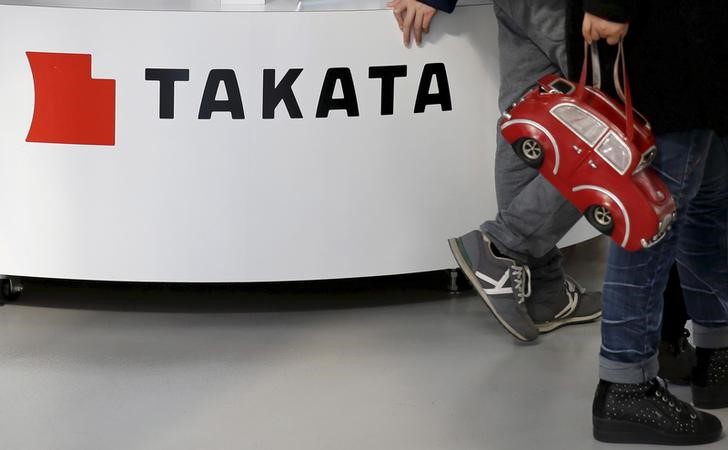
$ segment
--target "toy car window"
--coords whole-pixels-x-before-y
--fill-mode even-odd
[[[563,94],[567,94],[571,93],[574,89],[573,85],[564,80],[559,79],[553,82],[552,82],[550,86],[555,90]]]
[[[583,140],[593,147],[608,128],[605,124],[590,114],[577,106],[572,104],[562,104],[552,108],[551,113],[569,128]]]
[[[611,131],[603,140],[596,149],[597,153],[601,156],[616,170],[621,174],[625,174],[631,163],[632,159],[631,153],[629,149],[619,137]]]

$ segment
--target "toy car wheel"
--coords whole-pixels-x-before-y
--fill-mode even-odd
[[[517,155],[528,165],[535,168],[539,168],[543,164],[544,154],[543,147],[538,140],[531,138],[522,138],[514,143],[513,147]]]
[[[614,220],[611,213],[607,207],[599,205],[595,205],[588,208],[585,215],[590,224],[596,228],[597,230],[606,235],[611,235],[614,228]]]

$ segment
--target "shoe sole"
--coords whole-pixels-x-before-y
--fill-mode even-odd
[[[530,342],[534,340],[526,338],[507,323],[498,313],[480,284],[479,280],[475,274],[470,268],[460,250],[457,239],[447,239],[451,250],[459,266],[483,301],[501,325],[512,335],[517,339],[524,342]]]
[[[716,386],[706,387],[692,386],[693,403],[697,407],[703,409],[718,409],[728,407],[728,392],[724,386]]]
[[[603,312],[599,311],[588,316],[583,316],[568,318],[561,320],[557,320],[548,322],[541,324],[535,324],[539,332],[543,334],[548,333],[565,326],[572,325],[583,324],[593,322],[597,320],[601,317],[602,313]]]
[[[593,422],[594,427],[593,431],[593,435],[595,439],[602,442],[613,443],[655,444],[660,445],[693,445],[704,444],[717,441],[722,435],[722,429],[710,434],[700,435],[678,435],[663,433],[641,424],[626,421],[602,419],[594,417]]]

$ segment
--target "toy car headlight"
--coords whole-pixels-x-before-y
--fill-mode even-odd
[[[610,131],[595,150],[601,156],[616,170],[621,174],[625,174],[631,163],[631,154],[630,150],[627,146],[617,135]]]
[[[640,162],[633,173],[637,173],[650,165],[654,159],[657,153],[656,147],[652,146],[648,151],[643,154]]]

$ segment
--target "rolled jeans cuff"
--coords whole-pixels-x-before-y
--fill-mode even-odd
[[[712,349],[724,348],[728,347],[728,326],[724,325],[716,327],[707,327],[693,322],[693,340],[696,347]]]
[[[657,377],[659,367],[657,353],[647,360],[635,363],[629,363],[610,360],[601,355],[599,359],[599,377],[603,380],[614,383],[619,383],[634,384],[646,382]]]

